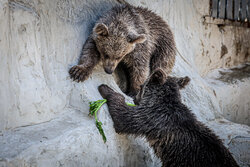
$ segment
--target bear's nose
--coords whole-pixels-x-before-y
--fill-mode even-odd
[[[108,74],[112,74],[114,72],[109,68],[104,68],[104,71]]]

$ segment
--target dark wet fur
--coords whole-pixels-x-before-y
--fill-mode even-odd
[[[109,111],[114,123],[114,127],[117,133],[145,137],[148,141],[154,150],[156,155],[161,159],[164,167],[237,167],[238,165],[228,150],[223,144],[221,140],[207,127],[196,119],[195,115],[181,102],[181,98],[179,90],[187,85],[190,79],[187,77],[182,78],[168,77],[160,70],[158,70],[148,79],[142,87],[135,100],[140,104],[135,107],[131,107],[126,105],[124,97],[120,94],[113,91],[112,89],[105,85],[99,86],[99,91],[103,97],[107,100]]]

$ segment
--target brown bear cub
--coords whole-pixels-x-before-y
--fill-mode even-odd
[[[113,121],[116,132],[122,134],[131,134],[137,136],[146,137],[149,143],[154,150],[156,154],[161,160],[164,167],[237,167],[238,165],[230,153],[219,138],[207,127],[196,119],[193,113],[181,102],[180,89],[184,88],[189,82],[190,78],[186,77],[182,78],[166,77],[166,75],[162,70],[158,70],[153,73],[141,88],[135,100],[138,105],[134,107],[127,106],[124,97],[120,94],[113,91],[112,89],[105,85],[99,86],[99,91],[103,98],[107,99],[108,108]]]
[[[171,72],[175,61],[176,49],[173,35],[168,25],[163,19],[147,9],[140,7],[135,7],[128,4],[122,4],[124,5],[119,5],[113,8],[98,20],[93,29],[93,31],[85,43],[83,47],[80,59],[77,65],[72,67],[69,71],[71,78],[79,82],[87,79],[92,72],[93,68],[101,61],[104,69],[106,73],[111,74],[113,73],[119,63],[121,63],[125,65],[129,75],[129,87],[128,93],[133,96],[136,95],[140,88],[147,78],[156,68],[160,68],[168,74]]]

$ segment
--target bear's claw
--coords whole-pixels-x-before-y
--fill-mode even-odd
[[[86,80],[88,76],[88,72],[86,72],[86,69],[82,66],[78,65],[73,66],[69,71],[70,77],[70,78],[74,80],[75,81],[80,82]]]
[[[108,86],[104,84],[103,84],[99,86],[98,89],[103,98],[105,98],[109,95],[113,93],[115,93],[113,89],[112,89]]]

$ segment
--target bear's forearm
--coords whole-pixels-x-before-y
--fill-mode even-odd
[[[106,97],[108,106],[111,113],[112,111],[112,113],[119,112],[127,112],[125,111],[129,110],[129,106],[126,105],[125,100],[125,98],[120,94],[115,92],[111,94]]]
[[[116,132],[122,134],[136,134],[136,128],[135,130],[136,125],[134,119],[133,114],[130,113],[134,112],[128,109],[130,108],[122,106],[118,107],[114,107],[111,105],[109,105],[109,111],[111,116],[114,123],[114,127]]]
[[[92,70],[96,64],[100,61],[100,55],[97,49],[94,41],[91,37],[90,35],[86,41],[83,47],[80,58],[78,64],[79,65],[81,65],[87,67],[93,67]]]
[[[117,103],[116,99],[111,99],[108,99],[108,104],[109,112],[111,116],[114,123],[114,127],[117,133],[124,134],[137,134],[139,130],[140,126],[140,121],[137,120],[135,112],[137,112],[133,109],[136,107],[127,106],[127,103],[126,105],[125,101],[121,103]]]
[[[79,60],[78,65],[73,66],[69,71],[70,76],[73,80],[78,82],[83,81],[85,81],[89,77],[93,70],[100,60],[100,55],[92,38],[90,36],[85,43],[82,50],[80,59]]]

